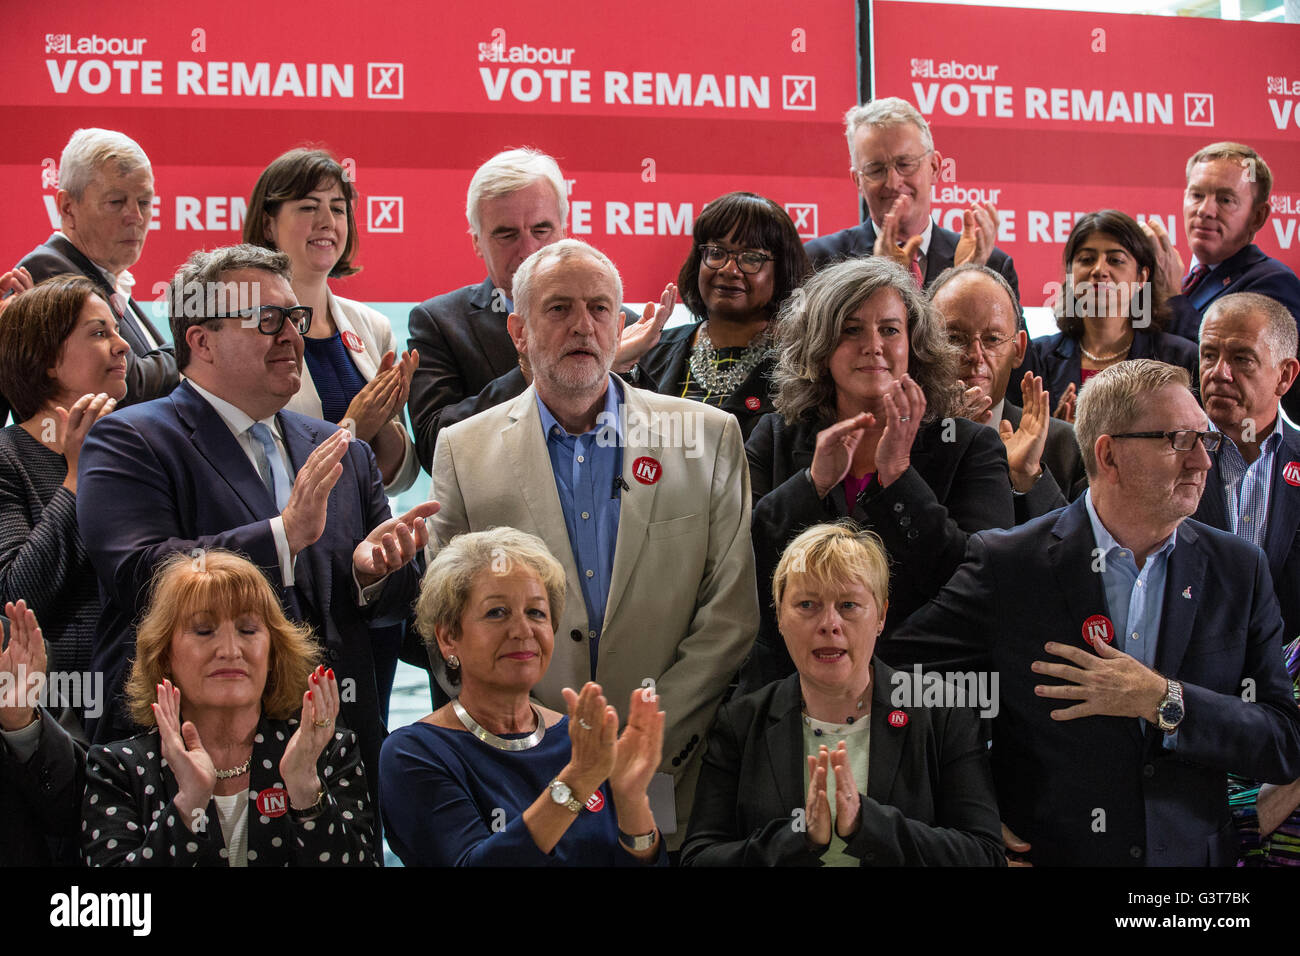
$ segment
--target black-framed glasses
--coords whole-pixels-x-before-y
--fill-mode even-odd
[[[1008,343],[1012,342],[1013,337],[987,333],[980,336],[972,336],[963,332],[952,331],[948,333],[948,342],[963,352],[968,352],[973,342],[978,342],[983,352],[989,354],[994,354],[1002,350]]]
[[[717,270],[724,268],[728,260],[734,260],[742,273],[749,275],[754,275],[761,271],[765,263],[774,261],[775,257],[767,254],[750,250],[742,251],[731,251],[712,244],[707,244],[701,247],[702,259],[705,265],[712,269]]]
[[[933,150],[929,150],[917,156],[901,156],[884,163],[878,162],[869,163],[855,171],[872,183],[883,182],[888,176],[890,170],[894,169],[904,178],[915,174]]]
[[[1183,452],[1192,451],[1198,438],[1208,453],[1215,453],[1219,448],[1223,437],[1221,433],[1214,431],[1180,430],[1155,431],[1114,434],[1109,436],[1114,439],[1137,438],[1162,438],[1167,440],[1175,451]]]
[[[305,335],[310,328],[313,311],[312,307],[304,306],[284,307],[272,305],[264,305],[255,310],[249,309],[230,314],[214,315],[206,318],[213,320],[238,319],[250,324],[256,319],[256,326],[259,332],[265,335],[272,336],[279,335],[287,319],[301,335]]]

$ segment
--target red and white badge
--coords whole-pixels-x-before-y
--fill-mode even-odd
[[[887,721],[891,727],[901,728],[907,725],[909,718],[906,712],[902,710],[893,710],[887,717]]]
[[[259,792],[256,799],[256,805],[260,814],[269,817],[278,817],[284,815],[289,807],[289,796],[285,789],[277,787],[272,787]]]
[[[750,396],[746,398],[744,403],[747,409],[754,411],[760,410],[761,405],[761,400],[756,396]]]
[[[351,330],[346,330],[341,333],[341,338],[346,347],[351,350],[359,353],[364,352],[364,345],[359,335],[355,332]]]
[[[1109,644],[1113,643],[1115,632],[1111,621],[1104,615],[1093,615],[1084,621],[1082,628],[1082,634],[1086,642],[1094,646],[1100,641]]]
[[[1300,461],[1290,461],[1285,465],[1282,473],[1285,481],[1292,486],[1300,487]]]
[[[588,811],[593,813],[601,811],[605,805],[605,801],[603,795],[600,790],[593,792],[586,802],[585,807]]]
[[[654,485],[662,475],[662,464],[656,459],[649,456],[642,456],[635,460],[632,467],[633,475],[638,482],[648,485]]]

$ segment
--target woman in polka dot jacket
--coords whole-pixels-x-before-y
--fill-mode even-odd
[[[215,549],[196,556],[181,553],[163,565],[155,578],[150,608],[138,628],[134,661],[125,692],[135,722],[155,729],[130,739],[92,748],[88,756],[81,845],[89,865],[235,866],[378,865],[364,769],[354,733],[335,725],[340,696],[333,672],[315,664],[319,653],[308,629],[289,623],[259,569],[241,557]]]

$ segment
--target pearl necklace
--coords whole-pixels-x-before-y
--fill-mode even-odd
[[[1083,346],[1081,337],[1080,342],[1080,349],[1087,358],[1093,362],[1099,364],[1112,361],[1127,355],[1131,349],[1133,342],[1132,337],[1123,349],[1108,355],[1097,355],[1089,351]]]

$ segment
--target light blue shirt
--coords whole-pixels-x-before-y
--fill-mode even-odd
[[[611,375],[605,396],[605,408],[596,427],[581,435],[570,435],[559,423],[538,395],[537,402],[554,476],[587,613],[591,674],[595,678],[599,642],[610,585],[621,505],[621,483],[623,432],[621,411],[623,399],[621,384]]]
[[[1273,467],[1282,439],[1283,422],[1279,414],[1272,433],[1260,443],[1260,454],[1254,462],[1247,464],[1238,447],[1225,435],[1218,451],[1219,472],[1223,485],[1228,527],[1232,532],[1263,549],[1269,508]],[[1211,428],[1218,431],[1211,422]]]
[[[1105,527],[1094,508],[1090,489],[1086,494],[1086,506],[1092,526],[1096,546],[1104,557],[1100,570],[1110,617],[1116,635],[1113,647],[1130,655],[1150,669],[1155,670],[1157,644],[1162,618],[1169,557],[1176,544],[1177,528],[1155,552],[1148,556],[1140,571],[1131,551],[1120,544]],[[1176,734],[1166,736],[1164,743],[1167,748],[1174,749]]]

